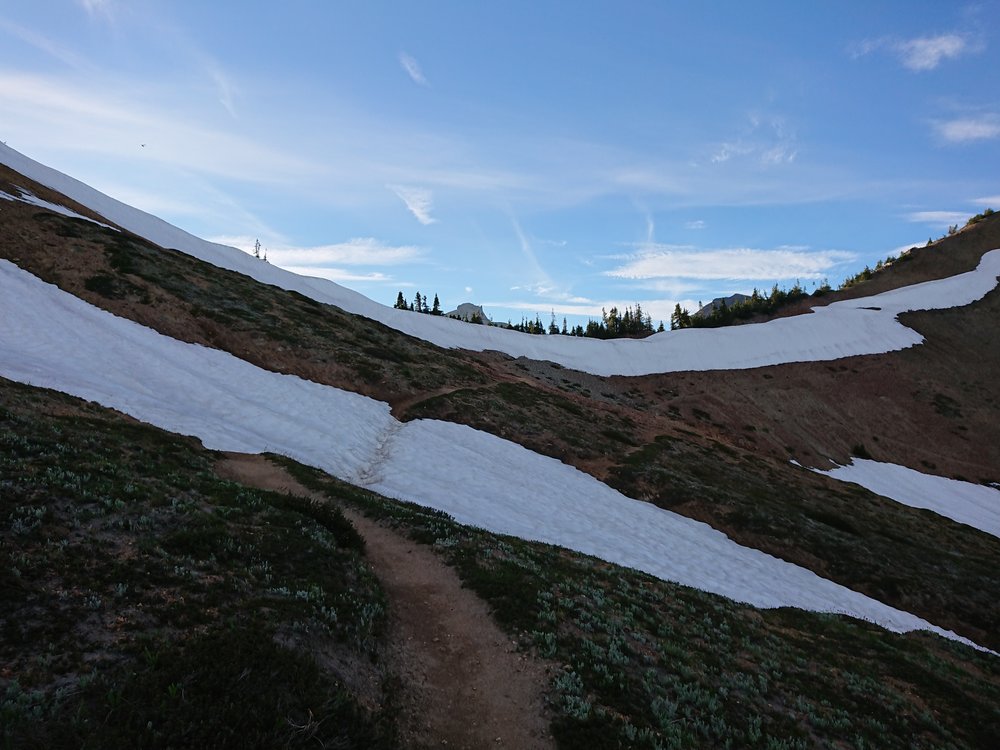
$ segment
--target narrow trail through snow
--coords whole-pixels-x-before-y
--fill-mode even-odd
[[[386,425],[381,434],[377,437],[375,449],[369,463],[359,469],[355,476],[353,483],[367,488],[384,481],[383,470],[391,455],[390,449],[392,441],[402,431],[404,424],[398,421],[392,421]]]
[[[403,683],[401,733],[405,748],[439,747],[458,748],[508,747],[528,750],[554,747],[545,714],[543,690],[547,680],[544,664],[516,652],[511,643],[490,617],[487,605],[461,583],[456,573],[426,548],[344,506],[340,508],[366,541],[366,555],[389,600],[389,666]],[[217,464],[216,472],[224,478],[253,487],[309,497],[328,502],[328,498],[304,487],[283,469],[261,455],[231,454]]]

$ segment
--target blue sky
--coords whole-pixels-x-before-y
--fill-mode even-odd
[[[808,289],[825,278],[833,284],[902,247],[923,243],[988,206],[1000,208],[1000,3],[590,2],[198,2],[186,0],[0,0],[0,140],[24,153],[197,234],[250,249],[258,237],[274,263],[326,276],[391,305],[398,291],[439,295],[445,308],[476,301],[496,320],[555,315],[580,323],[606,307],[638,303],[665,321],[676,302],[691,308],[715,296],[799,281]]]

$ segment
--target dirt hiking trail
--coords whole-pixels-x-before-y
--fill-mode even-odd
[[[553,748],[542,691],[548,680],[543,664],[516,651],[511,641],[491,619],[487,605],[468,589],[463,588],[456,572],[438,559],[432,551],[342,505],[341,509],[367,543],[365,553],[388,598],[389,625],[387,656],[389,670],[401,680],[400,734],[404,747],[416,749],[448,747],[472,750],[503,747],[527,750]],[[328,501],[326,497],[304,487],[281,467],[262,456],[230,453],[216,465],[216,472],[224,478],[253,487]]]

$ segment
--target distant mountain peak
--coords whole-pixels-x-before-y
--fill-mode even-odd
[[[695,315],[702,317],[707,317],[715,310],[723,306],[723,303],[727,307],[731,307],[735,304],[744,302],[750,299],[750,296],[739,293],[735,293],[727,297],[719,297],[714,299],[709,303],[698,310]]]
[[[447,317],[455,318],[470,321],[476,316],[485,324],[492,324],[493,321],[484,313],[483,307],[470,302],[466,302],[458,305],[456,309],[450,312],[446,313]]]

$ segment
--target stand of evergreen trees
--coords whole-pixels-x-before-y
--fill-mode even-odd
[[[763,295],[756,287],[747,300],[728,305],[724,302],[707,315],[692,314],[686,309],[677,304],[671,316],[671,330],[692,327],[718,327],[732,324],[737,321],[746,319],[759,314],[769,314],[790,303],[809,296],[797,281],[791,289],[780,289],[775,283],[769,295]],[[820,296],[830,291],[831,287],[826,281],[813,292],[813,296]]]
[[[443,315],[440,305],[439,299],[436,293],[432,304],[429,308],[426,296],[422,296],[419,291],[415,293],[414,301],[408,303],[400,290],[393,308],[433,315]]]
[[[655,330],[650,315],[643,311],[640,304],[636,302],[635,309],[627,306],[621,312],[614,306],[608,312],[602,308],[602,317],[600,321],[589,320],[586,326],[580,325],[570,328],[564,316],[561,329],[556,322],[556,317],[553,312],[550,324],[546,327],[537,314],[534,320],[523,318],[519,323],[493,324],[526,333],[540,335],[565,335],[603,339],[618,338],[643,338],[656,332],[665,331],[663,321]],[[417,291],[412,302],[408,302],[400,290],[393,308],[433,315],[443,315],[437,294],[433,297],[433,302],[429,307],[427,298]],[[468,322],[480,324],[484,323],[477,314]]]
[[[818,297],[831,291],[831,287],[825,279],[811,294],[807,293],[797,281],[791,289],[780,289],[775,283],[769,295],[764,295],[755,288],[749,299],[729,305],[723,303],[707,315],[692,314],[686,309],[677,304],[671,316],[671,330],[693,327],[718,327],[733,324],[757,315],[767,315],[775,313],[784,306],[809,296]],[[873,269],[866,265],[863,270],[843,281],[837,289],[845,289],[870,279],[879,272],[897,262],[910,259],[909,253],[905,252],[898,257],[891,255],[884,260],[879,260]]]
[[[602,309],[602,319],[598,321],[591,319],[586,326],[579,325],[569,328],[564,316],[561,329],[557,324],[554,312],[546,329],[538,315],[533,321],[524,318],[517,324],[507,323],[505,327],[531,334],[565,335],[603,339],[620,338],[643,338],[657,332],[665,331],[662,320],[658,328],[654,329],[651,317],[643,312],[640,304],[636,303],[635,309],[627,306],[622,313],[615,306],[609,311]]]

